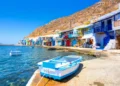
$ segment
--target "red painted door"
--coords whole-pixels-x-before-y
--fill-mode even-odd
[[[71,43],[69,39],[67,40],[66,41],[66,46],[71,46]]]
[[[49,46],[51,46],[51,42],[49,42]]]

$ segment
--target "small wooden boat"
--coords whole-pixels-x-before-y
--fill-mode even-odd
[[[38,64],[40,71],[41,76],[52,78],[56,80],[61,80],[71,75],[76,72],[79,67],[80,62],[82,61],[82,57],[80,56],[72,55],[68,55],[70,56],[66,56],[60,57],[60,56],[53,59],[48,60],[41,62],[38,63]]]
[[[9,55],[10,53],[10,56],[18,56],[22,55],[21,51],[10,51]]]

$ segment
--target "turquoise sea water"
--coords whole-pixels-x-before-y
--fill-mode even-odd
[[[58,56],[72,55],[71,54],[75,55],[78,53],[72,52],[65,52],[51,51],[44,48],[38,47],[33,48],[24,46],[23,47],[19,46],[0,46],[0,86],[25,86],[28,81],[36,69],[38,69],[37,63],[44,60],[48,59]],[[9,52],[12,50],[19,50],[23,52],[22,56],[12,56],[14,57],[9,56]],[[84,55],[82,55],[84,58],[84,60],[89,59],[93,58],[92,57]]]

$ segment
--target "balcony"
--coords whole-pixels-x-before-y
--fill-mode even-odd
[[[111,25],[107,25],[104,27],[99,26],[94,28],[94,33],[101,32],[105,32],[111,30],[112,30],[112,26]]]
[[[89,30],[84,32],[84,36],[85,35],[93,33],[93,29],[89,29]]]
[[[69,38],[78,37],[78,34],[69,34],[68,36]]]
[[[116,27],[120,26],[120,20],[116,20],[118,21],[114,21],[114,27]]]
[[[94,27],[94,33],[100,32],[104,32],[103,31],[101,26],[96,26],[98,27]]]
[[[66,34],[63,34],[59,35],[59,38],[64,38],[64,35]]]

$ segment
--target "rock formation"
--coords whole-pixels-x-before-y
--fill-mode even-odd
[[[113,11],[117,9],[118,9],[118,4],[120,1],[120,0],[101,0],[101,1],[90,7],[88,7],[88,8],[78,12],[70,16],[65,17],[54,20],[45,25],[41,27],[39,27],[36,29],[28,36],[26,37],[34,37],[44,35],[53,34],[59,31],[66,30],[66,29],[70,29],[70,27],[75,27],[83,24],[87,24],[87,23],[96,21],[98,17],[102,16],[103,15]]]

